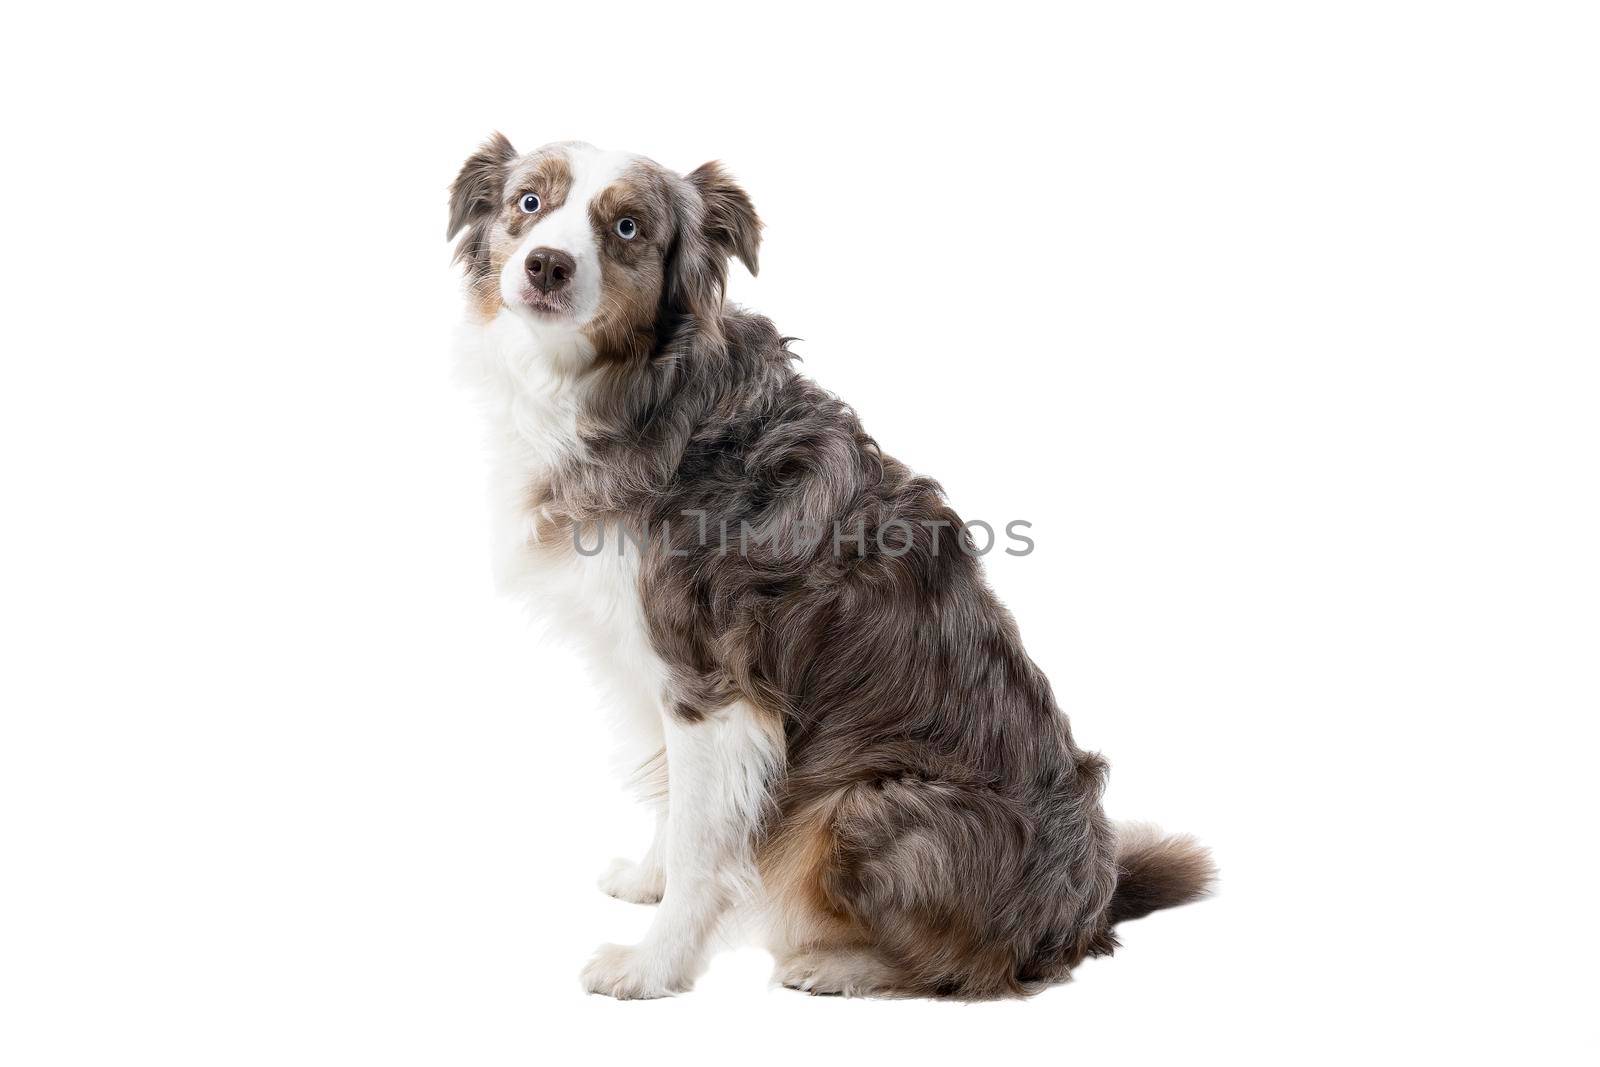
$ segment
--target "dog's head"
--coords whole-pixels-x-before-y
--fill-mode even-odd
[[[449,238],[465,231],[455,253],[468,270],[475,310],[488,320],[507,308],[547,337],[569,336],[598,357],[623,359],[650,348],[660,329],[689,315],[710,331],[717,331],[730,256],[736,256],[755,274],[761,224],[747,195],[713,162],[682,176],[640,156],[602,151],[581,143],[559,143],[522,156],[498,133],[467,161],[452,186]]]

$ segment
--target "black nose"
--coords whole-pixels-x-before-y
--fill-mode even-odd
[[[534,250],[528,255],[525,266],[530,281],[540,291],[548,294],[559,290],[568,285],[575,273],[576,264],[572,256],[556,249],[541,247]]]

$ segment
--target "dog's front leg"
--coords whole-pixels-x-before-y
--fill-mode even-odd
[[[753,877],[751,846],[771,778],[782,759],[782,731],[778,721],[741,701],[691,720],[679,712],[668,713],[665,729],[671,794],[664,845],[666,889],[650,929],[642,942],[631,946],[603,945],[582,973],[586,990],[625,999],[667,996],[688,989],[706,965],[710,940],[725,910]]]

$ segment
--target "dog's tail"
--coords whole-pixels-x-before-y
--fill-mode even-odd
[[[1208,895],[1216,878],[1216,869],[1207,849],[1187,835],[1164,835],[1153,825],[1135,823],[1117,823],[1115,861],[1118,870],[1118,880],[1109,908],[1109,925],[1143,917],[1154,911],[1188,903]]]

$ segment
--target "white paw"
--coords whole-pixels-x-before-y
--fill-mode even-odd
[[[607,944],[599,947],[582,972],[582,984],[587,992],[601,994],[619,999],[650,999],[670,996],[688,989],[693,982],[640,947]]]
[[[658,904],[664,893],[664,875],[660,870],[619,858],[614,860],[600,876],[598,883],[601,890],[614,898],[638,904]]]
[[[846,951],[834,952],[805,952],[782,961],[776,966],[774,979],[787,988],[818,995],[867,996],[878,992],[886,987],[888,975],[884,966],[868,955]]]

